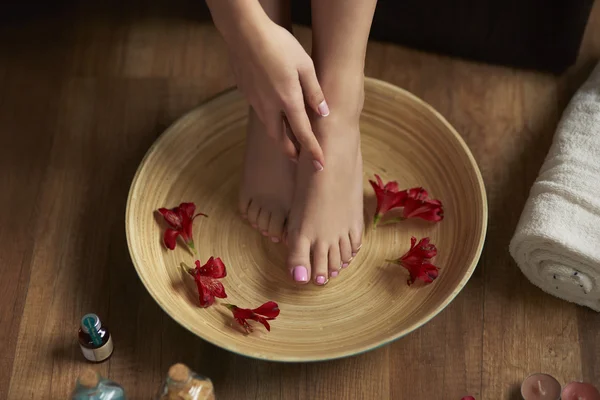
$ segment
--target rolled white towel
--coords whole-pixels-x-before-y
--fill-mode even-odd
[[[600,311],[600,62],[585,83],[576,93],[563,114],[547,157],[532,188],[509,248],[510,253],[529,280],[544,291],[562,299]]]

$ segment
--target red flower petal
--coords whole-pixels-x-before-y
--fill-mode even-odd
[[[401,207],[407,196],[407,191],[399,191],[397,182],[389,182],[384,185],[382,179],[377,175],[375,175],[377,182],[370,180],[369,181],[376,195],[377,203],[374,223],[376,224],[383,214],[394,208]]]
[[[259,316],[255,316],[253,319],[260,323],[270,332],[270,325],[267,320],[268,319]]]
[[[430,243],[430,238],[422,238],[417,245],[416,238],[411,236],[411,247],[401,258],[396,261],[399,263],[410,263],[408,264],[422,263],[426,259],[431,259],[437,255],[437,249],[435,245]]]
[[[165,230],[164,237],[164,243],[167,248],[171,250],[173,250],[176,246],[177,237],[178,237],[180,233],[179,231],[174,229],[169,228]]]
[[[177,212],[177,208],[171,210],[164,208],[159,208],[158,210],[161,214],[167,223],[173,228],[177,229],[181,229],[181,224],[182,222],[180,217],[178,213]]]
[[[220,258],[211,257],[204,266],[200,267],[199,262],[200,261],[196,261],[198,270],[201,275],[210,277],[218,279],[226,277],[227,273],[226,272],[226,268],[224,264]]]
[[[269,318],[275,318],[279,315],[280,311],[280,310],[277,303],[272,301],[270,301],[265,303],[259,307],[253,310],[256,314],[259,314]]]
[[[438,200],[423,198],[421,193],[415,197],[408,196],[405,202],[403,212],[404,218],[420,218],[425,220],[435,222],[443,220],[443,210],[442,203]]]
[[[435,245],[431,243],[429,238],[422,238],[417,244],[416,237],[411,237],[411,247],[403,256],[395,260],[388,260],[400,265],[409,271],[410,278],[406,281],[410,285],[418,279],[426,283],[430,283],[438,277],[439,273],[439,268],[431,263],[429,260],[437,255],[437,249]]]
[[[280,311],[276,302],[270,301],[255,309],[244,309],[230,304],[226,304],[226,307],[231,310],[234,318],[247,332],[252,332],[252,329],[247,320],[253,320],[260,323],[270,332],[270,327],[269,320],[273,320],[278,316]]]
[[[195,274],[195,281],[198,289],[199,295],[199,300],[200,306],[205,308],[210,306],[214,303],[215,297],[211,292],[210,289],[203,280],[201,276]]]
[[[225,266],[219,258],[215,259],[212,256],[203,267],[198,259],[195,262],[196,268],[190,272],[193,275],[198,288],[199,294],[200,306],[207,307],[213,304],[215,297],[222,298],[226,298],[227,296],[224,286],[218,279],[226,276],[226,271]]]
[[[181,210],[182,215],[184,215],[189,219],[191,220],[193,218],[196,207],[194,203],[188,202],[190,203],[181,203],[178,208]]]
[[[428,192],[422,187],[417,187],[415,188],[407,189],[407,198],[410,198],[420,200],[424,200],[428,199]]]

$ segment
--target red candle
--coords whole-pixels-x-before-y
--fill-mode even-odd
[[[600,393],[597,388],[596,388],[589,383],[571,382],[563,389],[561,397],[562,400],[600,400]]]
[[[524,380],[521,387],[521,395],[526,400],[559,400],[561,393],[561,385],[555,378],[549,375],[540,373],[531,375]]]

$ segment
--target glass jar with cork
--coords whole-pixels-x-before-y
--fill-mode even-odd
[[[212,382],[209,378],[202,376],[191,370],[185,364],[177,363],[170,367],[166,380],[161,388],[160,392],[155,400],[215,400],[215,395]]]
[[[103,377],[93,370],[87,367],[79,376],[75,387],[71,396],[71,400],[127,400],[124,389],[117,383]]]

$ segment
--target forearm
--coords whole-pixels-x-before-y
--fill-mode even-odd
[[[253,37],[262,25],[270,21],[258,0],[206,0],[209,9],[216,27],[229,45],[233,45],[241,40]]]

